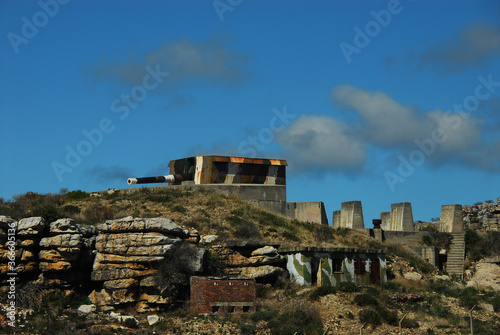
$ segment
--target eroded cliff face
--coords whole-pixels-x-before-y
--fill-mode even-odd
[[[73,219],[61,219],[48,224],[40,217],[33,217],[17,221],[5,216],[0,216],[0,294],[9,292],[12,286],[11,278],[15,278],[15,287],[18,291],[27,285],[33,285],[47,292],[62,291],[88,295],[91,301],[103,310],[132,307],[138,312],[148,312],[169,308],[177,299],[179,292],[172,289],[176,285],[189,285],[189,275],[206,273],[208,245],[224,259],[225,274],[249,276],[263,282],[285,274],[283,259],[274,247],[255,246],[242,253],[217,243],[217,236],[200,237],[196,231],[188,231],[167,218],[139,218],[127,217],[92,226],[77,224]],[[182,270],[173,267],[172,257],[177,265],[181,264]]]
[[[494,202],[490,202],[480,203],[472,205],[467,205],[463,206],[463,217],[464,223],[467,229],[471,229],[479,231],[496,231],[500,230],[500,197]]]

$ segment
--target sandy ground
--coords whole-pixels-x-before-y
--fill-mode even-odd
[[[500,291],[500,266],[495,263],[490,263],[480,262],[476,265],[476,269],[471,281],[476,282],[479,288],[485,288],[489,287],[495,290]]]

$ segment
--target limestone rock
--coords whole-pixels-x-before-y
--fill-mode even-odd
[[[91,302],[99,306],[107,305],[111,303],[111,296],[105,289],[101,289],[103,290],[97,291],[95,290],[90,293],[89,298]]]
[[[110,254],[97,253],[96,257],[94,262],[105,263],[148,263],[146,264],[152,263],[156,263],[163,260],[165,258],[162,256],[124,256],[120,255]]]
[[[145,231],[162,233],[183,238],[189,238],[189,233],[187,230],[183,229],[172,221],[165,218],[150,218],[146,219],[136,218],[129,216],[121,219],[113,220],[107,220],[106,223],[98,225],[97,228],[100,232],[117,233],[122,232],[141,232]]]
[[[169,302],[169,298],[167,297],[163,297],[159,295],[153,295],[145,293],[142,293],[139,298],[139,300],[147,301],[148,303],[163,304],[168,304]]]
[[[415,272],[406,272],[408,273],[404,273],[403,275],[405,279],[417,281],[422,279],[422,277],[419,273]]]
[[[71,262],[77,259],[78,255],[79,254],[73,253],[61,252],[55,249],[49,249],[47,250],[41,250],[38,255],[40,260],[51,262],[67,261]]]
[[[200,244],[205,245],[212,243],[218,240],[219,237],[216,235],[203,235],[205,236],[201,236],[200,243]]]
[[[494,306],[491,304],[486,303],[482,302],[480,302],[479,305],[482,309],[493,313],[494,311]]]
[[[82,245],[82,234],[61,234],[51,237],[46,237],[41,239],[40,244],[41,247],[50,248],[60,248],[69,252],[74,251],[78,252]]]
[[[68,271],[72,269],[72,264],[68,262],[62,261],[58,261],[60,262],[40,262],[39,264],[39,268],[42,272],[57,271],[62,271],[60,272]]]
[[[260,248],[253,251],[251,255],[252,256],[277,256],[278,254],[278,250],[271,246],[266,246],[261,248]]]
[[[95,227],[91,226],[77,224],[73,219],[67,218],[63,218],[65,219],[60,219],[50,224],[50,232],[52,235],[61,234],[80,234],[86,237],[92,236],[96,234],[96,230]]]
[[[109,266],[102,269],[92,271],[91,278],[92,281],[105,281],[119,279],[131,278],[142,277],[155,274],[158,270],[150,269],[144,269],[144,270],[125,268],[109,268]]]
[[[181,239],[174,237],[169,237],[155,232],[151,233],[137,233],[115,234],[99,234],[96,239],[96,250],[103,253],[108,253],[124,255],[165,255],[170,248],[170,245],[181,242]]]
[[[451,277],[447,275],[435,275],[433,278],[438,280],[449,281],[451,280]]]
[[[45,231],[46,227],[46,223],[42,217],[29,217],[31,218],[26,218],[19,220],[17,227],[17,235],[21,236],[32,235],[36,236],[41,234]]]
[[[273,277],[279,277],[284,275],[285,271],[283,268],[270,266],[265,265],[267,266],[253,267],[247,267],[241,268],[241,275],[247,277],[259,279],[263,279]]]
[[[105,282],[104,283],[104,288],[113,290],[116,289],[122,289],[129,288],[135,286],[137,286],[138,282],[138,280],[131,278],[127,279],[110,280]]]
[[[154,287],[157,285],[157,281],[155,277],[153,276],[149,276],[142,279],[139,284],[142,287]]]
[[[157,315],[148,315],[147,317],[147,321],[150,326],[151,326],[159,322],[160,321],[160,317]]]
[[[78,311],[84,314],[88,314],[96,311],[96,309],[97,309],[95,305],[81,305],[80,307],[79,305]]]

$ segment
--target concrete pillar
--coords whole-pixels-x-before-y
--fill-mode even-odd
[[[337,211],[333,211],[332,220],[332,228],[340,228],[340,224],[341,212],[340,210],[335,210]]]
[[[361,201],[350,201],[348,202],[344,202],[341,204],[341,208],[340,227],[345,228],[364,229],[364,222]]]
[[[381,225],[381,229],[385,230],[389,230],[390,224],[390,212],[382,212],[380,213]]]
[[[441,226],[444,232],[460,232],[464,231],[463,218],[462,209],[462,205],[454,204],[452,205],[442,205],[441,210],[440,218]]]
[[[388,230],[393,231],[414,231],[413,222],[413,217],[411,203],[407,202],[402,202],[404,203],[399,203],[391,204],[390,221],[390,225]]]

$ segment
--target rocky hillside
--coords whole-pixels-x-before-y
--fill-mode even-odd
[[[467,205],[463,206],[464,223],[466,228],[478,231],[500,231],[500,198],[498,198],[495,203],[493,200],[482,203],[479,202],[472,205]]]
[[[339,229],[286,219],[234,198],[213,192],[166,189],[155,191],[140,189],[132,193],[105,192],[92,196],[84,192],[76,191],[42,195],[29,193],[15,197],[13,201],[0,203],[0,254],[1,261],[0,333],[51,334],[359,334],[362,326],[369,334],[397,334],[399,322],[403,317],[403,334],[456,334],[469,332],[469,310],[475,306],[474,325],[477,334],[500,334],[500,294],[487,286],[499,278],[486,275],[499,265],[481,262],[471,264],[469,287],[461,282],[456,282],[421,259],[404,246],[378,242],[362,231]],[[275,249],[279,246],[293,246],[297,245],[358,247],[389,250],[387,267],[390,281],[373,287],[360,287],[346,282],[333,288],[301,287],[288,282],[284,270],[284,260]],[[191,315],[188,308],[189,277],[195,275],[241,275],[256,278],[259,310],[255,313],[221,314],[206,319]],[[10,326],[10,294],[14,285],[16,328]],[[11,254],[16,264],[15,285],[9,283]],[[15,229],[15,250],[11,251],[9,239],[12,235],[10,229]]]

